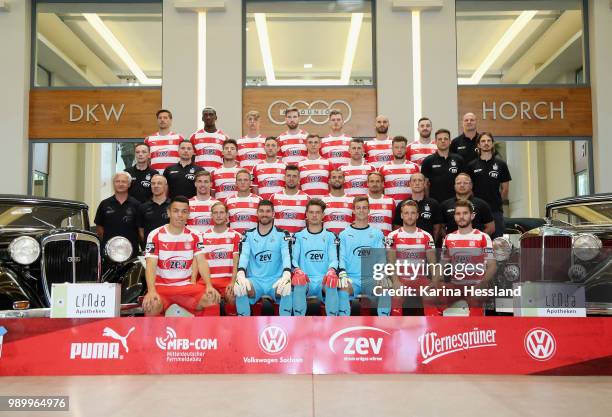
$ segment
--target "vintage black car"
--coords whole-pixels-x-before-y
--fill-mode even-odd
[[[87,205],[81,202],[28,196],[0,195],[0,317],[25,317],[48,316],[51,296],[51,287],[53,283],[75,282],[99,282],[103,281],[120,283],[122,287],[122,313],[138,312],[138,299],[145,287],[143,265],[127,239],[120,237],[110,239],[105,248],[100,248],[100,240],[90,229]],[[103,262],[107,270],[102,274]]]
[[[568,282],[582,284],[585,289],[586,306],[587,314],[612,314],[612,194],[597,194],[586,196],[565,198],[546,204],[546,224],[527,231],[513,242],[499,238],[494,242],[495,253],[501,268],[498,275],[498,283],[506,287],[515,282]],[[513,237],[506,235],[505,239]]]

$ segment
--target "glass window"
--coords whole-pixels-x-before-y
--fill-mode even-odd
[[[458,82],[461,85],[482,84],[569,84],[584,83],[584,77],[576,77],[577,71],[584,67],[584,52],[582,0],[493,1],[471,0],[456,0],[456,13]]]
[[[372,8],[371,1],[267,1],[247,0],[246,9],[246,73],[245,82],[247,86],[260,86],[283,85],[297,86],[316,85],[373,85],[373,47]]]
[[[162,1],[129,1],[125,2],[73,2],[39,1],[35,3],[36,16],[35,29],[35,57],[34,86],[47,87],[78,86],[83,87],[112,86],[161,86],[162,66]]]

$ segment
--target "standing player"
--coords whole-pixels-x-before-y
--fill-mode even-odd
[[[203,254],[202,244],[199,237],[194,233],[188,230],[185,225],[189,212],[188,200],[183,197],[177,197],[172,200],[168,209],[170,221],[168,225],[164,225],[150,233],[146,245],[146,273],[147,293],[144,298],[143,305],[145,315],[150,316],[158,315],[167,310],[170,305],[176,304],[194,314],[201,314],[205,308],[219,303],[219,295],[214,289],[211,283],[206,261],[202,258],[200,262],[196,262],[196,257]],[[198,269],[203,277],[204,285],[194,283]],[[198,264],[197,269],[193,266],[194,261]]]
[[[477,158],[476,150],[480,134],[477,131],[477,125],[475,113],[468,112],[463,116],[462,121],[463,132],[458,136],[452,140],[450,147],[450,152],[460,155],[463,159],[466,165],[470,163],[473,160]]]
[[[421,167],[421,171],[428,180],[428,186],[429,196],[440,202],[452,197],[454,193],[453,187],[455,178],[460,172],[464,172],[464,161],[462,157],[449,151],[450,143],[450,132],[446,129],[438,129],[435,134],[437,151],[423,160]]]
[[[278,143],[274,137],[266,137],[265,144],[266,159],[255,166],[253,170],[253,175],[254,193],[259,195],[264,199],[270,199],[272,195],[282,191],[285,186],[284,178],[286,165],[278,157]]]
[[[278,136],[279,154],[283,162],[288,165],[290,164],[297,165],[298,162],[306,158],[307,152],[305,141],[308,134],[299,128],[299,110],[296,108],[288,108],[285,113],[285,120],[288,130],[280,135]]]
[[[365,151],[368,163],[378,169],[386,163],[392,160],[392,153],[391,149],[392,145],[392,141],[390,136],[388,136],[389,122],[388,118],[386,116],[378,115],[375,122],[376,135],[374,139],[370,140],[365,143]]]
[[[241,167],[252,173],[254,166],[261,161],[265,160],[266,156],[266,153],[264,149],[265,140],[265,136],[260,134],[260,115],[258,111],[253,110],[248,112],[246,116],[247,134],[238,140],[238,152],[237,159]]]
[[[237,192],[232,196],[227,198],[226,203],[229,216],[230,228],[242,234],[252,228],[256,227],[257,223],[257,209],[258,205],[263,198],[250,192],[251,184],[250,174],[246,170],[242,169],[236,175],[236,184]]]
[[[224,134],[224,132],[216,127],[217,116],[215,108],[207,107],[202,110],[202,120],[204,123],[204,128],[197,131],[191,135],[190,140],[193,144],[195,152],[195,164],[212,173],[222,165],[223,159],[222,149],[224,141],[229,138]]]
[[[158,174],[158,170],[152,169],[149,165],[149,147],[144,143],[140,143],[135,145],[134,149],[135,153],[136,165],[126,168],[125,171],[129,173],[132,178],[132,182],[128,191],[129,195],[142,203],[146,202],[150,199],[152,194],[151,187],[151,180],[154,175]]]
[[[172,126],[172,113],[168,110],[162,109],[156,112],[158,131],[144,139],[144,143],[149,146],[151,161],[151,168],[156,170],[162,175],[166,167],[175,164],[179,162],[179,154],[178,150],[179,144],[185,139],[180,135],[175,133],[170,130]]]
[[[483,200],[474,196],[472,190],[472,182],[469,174],[461,173],[455,178],[455,196],[441,203],[441,209],[445,219],[446,233],[454,232],[458,227],[454,220],[454,215],[457,202],[461,200],[468,200],[472,205],[472,211],[474,215],[471,222],[473,227],[482,231],[489,235],[495,234],[495,223],[491,213],[490,206]]]
[[[193,163],[194,148],[192,143],[187,140],[183,140],[179,145],[179,151],[180,159],[178,163],[167,167],[163,174],[167,179],[169,194],[169,198],[173,198],[176,196],[183,196],[189,198],[193,197],[196,193],[194,181],[197,173],[204,170]]]
[[[350,160],[349,145],[352,138],[344,133],[342,131],[344,123],[342,113],[336,109],[331,109],[329,116],[331,133],[322,138],[321,155],[325,158],[329,160],[332,165],[333,169],[348,164]]]
[[[225,302],[225,314],[235,313],[233,286],[236,275],[239,256],[238,250],[241,239],[241,235],[228,227],[228,215],[227,208],[224,203],[218,201],[211,206],[212,219],[214,226],[202,234],[202,241],[204,248],[204,253],[209,266],[211,280],[213,286],[221,295]]]
[[[151,180],[152,198],[138,207],[138,220],[140,241],[144,244],[147,240],[149,233],[161,226],[168,223],[168,209],[170,201],[167,197],[167,182],[165,176],[156,173]]]
[[[274,208],[272,203],[266,199],[258,203],[257,212],[258,221],[256,227],[246,232],[243,237],[239,251],[240,255],[237,275],[234,287],[238,316],[251,316],[250,306],[256,303],[262,296],[267,295],[273,298],[279,305],[279,315],[289,317],[292,313],[292,301],[290,243],[291,238],[290,234],[274,225]]]
[[[384,237],[382,232],[369,224],[369,207],[368,198],[364,196],[354,198],[354,223],[339,234],[340,245],[339,252],[339,267],[338,316],[350,316],[350,299],[362,293],[362,284],[366,281],[372,279],[366,271],[362,271],[362,262],[373,255],[371,249],[384,249]]]
[[[340,169],[343,172],[345,180],[344,186],[346,195],[353,197],[367,195],[367,175],[377,170],[371,165],[366,163],[363,156],[365,151],[363,150],[364,144],[362,139],[351,139],[349,150],[351,157],[349,164],[341,166]]]
[[[235,194],[236,190],[236,175],[240,168],[236,160],[238,143],[233,139],[227,139],[223,144],[223,165],[214,171],[212,177],[214,191],[216,199],[223,202],[231,195]]]
[[[432,124],[430,118],[424,117],[419,119],[417,129],[419,133],[419,138],[414,141],[407,146],[406,158],[410,161],[420,166],[423,160],[428,156],[436,152],[437,148],[435,140],[432,140],[431,136],[432,130]]]
[[[212,174],[205,170],[202,170],[195,175],[195,183],[197,194],[192,198],[189,201],[190,212],[187,224],[189,229],[198,233],[202,233],[209,229],[212,225],[210,208],[218,201],[211,196]]]
[[[392,198],[397,206],[398,203],[405,199],[411,198],[410,179],[412,174],[419,172],[419,166],[411,162],[406,160],[406,151],[407,139],[402,136],[395,136],[392,141],[393,161],[386,163],[378,171],[383,175],[384,183],[384,194]]]
[[[307,203],[310,197],[305,193],[299,189],[299,171],[296,165],[290,165],[286,167],[285,182],[285,190],[272,196],[271,201],[273,203],[275,212],[275,225],[292,234],[297,232],[305,227],[305,213]]]
[[[330,174],[329,189],[330,193],[322,198],[326,206],[324,213],[324,227],[337,235],[353,222],[353,201],[354,197],[349,196],[344,193],[344,173],[338,169],[333,169]]]
[[[328,185],[329,177],[332,165],[329,161],[320,156],[321,141],[320,136],[313,134],[309,134],[306,139],[306,143],[308,151],[307,159],[299,162],[298,164],[300,180],[300,187],[303,192],[312,197],[320,197],[328,194]]]
[[[295,316],[306,314],[306,296],[315,296],[325,303],[327,315],[338,316],[338,296],[337,292],[338,278],[336,271],[338,267],[337,238],[333,233],[323,228],[323,216],[325,205],[322,200],[315,198],[307,203],[306,209],[307,227],[294,235],[294,245],[292,249],[292,258],[293,272],[292,276],[293,292],[293,311]]]
[[[371,172],[367,178],[368,187],[369,213],[370,213],[369,222],[372,226],[381,230],[386,237],[392,230],[392,224],[395,207],[395,203],[392,197],[383,195],[383,177],[381,173],[377,172]]]

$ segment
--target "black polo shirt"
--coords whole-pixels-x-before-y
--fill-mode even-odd
[[[476,150],[477,145],[480,134],[476,132],[476,136],[472,139],[467,138],[463,132],[462,134],[453,139],[451,143],[449,151],[459,155],[463,158],[466,165],[473,160],[478,157]]]
[[[139,202],[132,197],[128,196],[128,199],[121,205],[114,195],[101,201],[98,207],[94,221],[96,225],[104,227],[104,232],[102,240],[102,252],[108,240],[116,236],[122,236],[128,239],[132,245],[133,250],[133,254],[139,251],[138,240],[139,242],[137,217]]]
[[[149,165],[145,170],[140,170],[135,166],[133,166],[124,170],[132,176],[132,181],[129,190],[129,195],[135,198],[141,203],[148,201],[152,197],[151,186],[151,178],[159,172],[153,169]]]
[[[444,201],[455,196],[454,184],[456,176],[460,173],[465,171],[465,166],[463,158],[456,154],[450,152],[447,158],[442,157],[437,151],[424,159],[421,166],[421,173],[428,179],[430,184],[429,191],[429,196],[439,202]]]
[[[434,225],[444,223],[440,205],[437,201],[432,198],[426,197],[421,200],[417,201],[419,216],[416,226],[428,232],[433,236]],[[401,218],[401,206],[404,201],[408,201],[409,200],[404,200],[397,205],[395,212],[393,223],[394,225],[403,226],[403,221]]]
[[[469,200],[473,203],[475,216],[472,222],[472,228],[484,231],[484,225],[494,221],[489,205],[482,199],[472,196]],[[441,208],[444,218],[444,222],[446,226],[446,233],[452,233],[458,229],[454,219],[455,205],[457,201],[456,196],[441,203]]]
[[[170,199],[168,199],[159,204],[152,200],[142,203],[138,208],[138,226],[144,229],[144,238],[146,243],[150,231],[169,223],[169,217],[167,211],[170,204]]]
[[[500,188],[501,184],[505,182],[511,181],[511,176],[507,164],[500,158],[496,156],[486,161],[480,158],[474,160],[468,164],[467,172],[472,179],[473,185],[473,191],[474,195],[486,201],[490,206],[492,211],[503,211],[503,203]]]
[[[181,195],[188,198],[195,196],[196,192],[195,183],[195,174],[205,169],[193,163],[183,166],[179,163],[169,166],[165,170],[163,175],[166,177],[168,184],[168,194],[170,199],[176,196]]]

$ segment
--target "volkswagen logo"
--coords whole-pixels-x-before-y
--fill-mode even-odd
[[[287,332],[286,334],[285,330],[277,326],[271,325],[263,329],[259,336],[259,344],[262,351],[266,353],[271,355],[275,355],[280,353],[286,348],[288,341]]]
[[[287,108],[295,107],[299,109],[300,119],[299,124],[303,125],[310,122],[317,125],[322,125],[329,122],[329,114],[332,109],[338,109],[343,113],[345,123],[351,119],[352,113],[352,109],[348,102],[341,100],[336,100],[329,102],[322,100],[315,100],[310,103],[303,100],[297,100],[291,103],[283,100],[276,100],[269,105],[268,110],[268,117],[271,122],[277,125],[281,125],[285,124],[284,115]]]
[[[526,334],[524,342],[526,351],[534,360],[541,361],[545,361],[551,359],[554,355],[556,351],[556,342],[552,334],[548,330],[541,328],[533,328]]]

